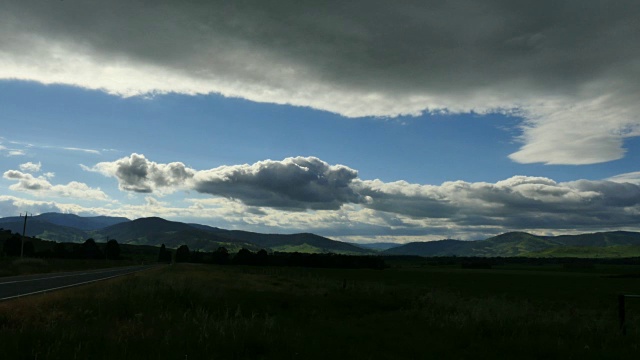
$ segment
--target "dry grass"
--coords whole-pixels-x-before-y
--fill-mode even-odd
[[[48,294],[33,296],[0,303],[0,337],[6,358],[45,359],[212,359],[348,358],[353,359],[446,358],[631,358],[638,351],[640,305],[636,308],[630,307],[629,335],[625,337],[618,333],[615,300],[607,303],[608,293],[620,286],[639,290],[638,285],[593,274],[583,279],[594,286],[579,291],[592,298],[576,303],[555,289],[578,282],[581,277],[543,274],[532,276],[523,271],[522,278],[529,282],[520,289],[513,284],[503,292],[486,289],[504,280],[500,272],[445,271],[441,269],[391,270],[380,271],[206,266],[184,264]],[[544,294],[533,299],[525,289]],[[511,271],[506,279],[515,280]]]

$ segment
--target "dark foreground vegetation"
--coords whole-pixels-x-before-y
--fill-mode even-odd
[[[421,259],[387,259],[389,268],[381,270],[198,264],[174,264],[155,270],[77,288],[0,303],[0,338],[2,342],[2,358],[13,359],[279,359],[483,359],[488,358],[547,359],[552,358],[573,359],[636,358],[640,341],[640,301],[627,303],[627,336],[622,335],[618,324],[617,295],[621,293],[640,293],[639,266],[635,265],[594,264],[585,268],[561,265],[494,264],[488,269],[428,263]]]
[[[151,263],[157,260],[158,248],[154,246],[119,244],[116,240],[112,239],[104,243],[99,243],[90,238],[81,243],[70,243],[50,241],[28,237],[24,238],[24,246],[21,236],[8,230],[0,229],[0,276],[6,276],[53,272],[81,270],[119,266],[138,265],[142,263]]]
[[[290,266],[301,267],[354,269],[359,268],[384,269],[386,265],[383,256],[348,255],[328,253],[327,254],[288,252],[277,252],[269,253],[263,249],[256,252],[243,248],[234,254],[230,254],[226,248],[220,247],[212,252],[190,251],[187,245],[181,245],[175,252],[175,262],[179,263],[184,262],[205,264],[232,265],[273,266]],[[158,262],[171,262],[171,254],[162,243],[158,257]]]

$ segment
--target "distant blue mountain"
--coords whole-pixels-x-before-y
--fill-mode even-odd
[[[403,245],[398,243],[382,242],[378,242],[376,243],[351,243],[351,244],[365,249],[378,251],[382,251],[397,247]]]
[[[69,227],[85,231],[97,230],[120,223],[132,221],[127,218],[121,217],[95,216],[96,217],[83,217],[73,214],[51,213],[44,213],[39,215],[33,216],[28,218],[28,222],[35,221],[40,221],[57,225]],[[15,216],[17,217],[10,217],[0,218],[0,224],[15,222],[23,222],[24,218]]]

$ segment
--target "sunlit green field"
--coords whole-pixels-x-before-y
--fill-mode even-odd
[[[531,359],[638,358],[640,338],[640,300],[627,302],[627,336],[622,335],[618,326],[617,295],[621,293],[640,294],[640,279],[631,275],[617,278],[612,275],[640,273],[640,267],[599,265],[590,269],[566,269],[561,266],[515,266],[490,269],[463,269],[458,266],[393,267],[385,270],[350,270],[222,266],[185,264],[170,266],[92,285],[0,303],[0,338],[3,359],[354,359],[465,359],[494,358]]]

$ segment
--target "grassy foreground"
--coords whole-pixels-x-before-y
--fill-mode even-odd
[[[638,267],[604,266],[583,270],[549,266],[527,267],[500,267],[488,270],[447,267],[407,267],[382,270],[354,270],[244,267],[183,264],[170,266],[126,277],[53,293],[0,302],[0,338],[2,358],[14,359],[391,359],[453,358],[458,359],[508,358],[531,359],[637,358],[640,339],[640,300],[627,303],[628,333],[624,336],[618,331],[617,293],[640,293],[640,278],[616,275],[638,273]]]

